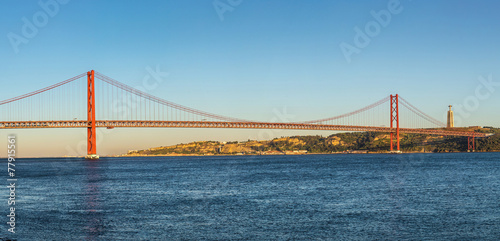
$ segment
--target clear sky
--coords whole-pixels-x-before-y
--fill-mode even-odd
[[[164,82],[149,93],[189,107],[238,118],[269,121],[277,118],[276,111],[289,113],[291,121],[309,120],[338,115],[364,106],[396,92],[433,117],[444,120],[448,105],[463,106],[462,111],[455,109],[458,125],[488,125],[500,127],[500,48],[499,1],[457,0],[453,1],[409,0],[352,1],[228,0],[127,1],[65,0],[16,1],[4,0],[0,9],[1,99],[6,99],[48,86],[92,69],[132,86],[140,86],[149,66],[169,73]],[[102,155],[122,153],[128,150],[199,140],[240,140],[270,138],[277,136],[304,134],[332,134],[327,132],[244,130],[157,129],[116,129],[102,130],[98,153]],[[0,145],[6,145],[7,134],[18,134],[20,155],[31,156],[73,155],[78,148],[85,150],[86,130],[1,130]],[[36,30],[25,28],[32,24]],[[5,155],[5,147],[0,154]]]

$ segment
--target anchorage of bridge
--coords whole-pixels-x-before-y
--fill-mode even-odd
[[[296,123],[251,122],[228,122],[206,121],[117,121],[112,121],[108,120],[102,121],[96,120],[94,125],[98,128],[131,127],[136,128],[140,127],[145,128],[223,128],[246,129],[279,129],[302,130],[322,130],[345,131],[365,131],[389,133],[397,131],[395,128],[385,127],[361,126],[334,125],[318,124]],[[0,129],[19,129],[42,128],[88,128],[93,126],[86,120],[69,120],[67,121],[28,121],[0,122]],[[491,133],[482,133],[466,131],[435,129],[398,128],[400,133],[426,134],[448,136],[455,136],[474,137],[478,138],[491,136]]]

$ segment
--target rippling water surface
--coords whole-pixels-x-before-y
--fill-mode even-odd
[[[201,157],[102,158],[98,161],[87,161],[80,159],[17,159],[17,233],[13,235],[7,233],[7,188],[1,190],[4,198],[1,237],[22,240],[274,240],[373,240],[377,239],[402,240],[500,240],[500,153],[462,153],[456,154],[348,155]]]

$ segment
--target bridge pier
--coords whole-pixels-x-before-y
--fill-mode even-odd
[[[88,118],[87,137],[88,141],[87,142],[87,154],[86,159],[93,159],[91,160],[99,159],[99,157],[96,153],[96,132],[95,109],[95,89],[94,74],[94,70],[90,70],[92,71],[87,72],[87,102],[88,106],[87,110]]]

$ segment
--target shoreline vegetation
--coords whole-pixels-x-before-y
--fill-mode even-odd
[[[213,141],[203,141],[167,146],[156,147],[143,150],[130,150],[127,154],[119,155],[110,155],[110,157],[167,156],[219,156],[242,155],[297,155],[320,154],[344,154],[389,153],[390,136],[388,133],[364,132],[354,132],[350,133],[341,133],[333,134],[327,137],[319,136],[296,136],[276,138],[272,140],[259,141],[255,140],[225,142]],[[467,152],[467,137],[455,137],[437,136],[422,134],[400,134],[400,144],[402,153],[434,153]],[[465,131],[472,131],[490,133],[496,134],[486,138],[476,138],[476,152],[500,152],[500,129],[491,127],[473,127],[471,128],[461,128]]]

